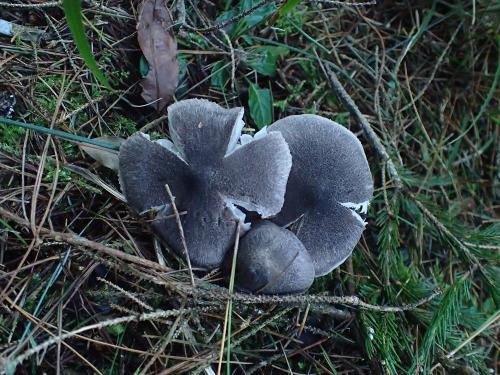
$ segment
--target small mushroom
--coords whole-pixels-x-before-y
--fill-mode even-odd
[[[299,293],[308,289],[314,280],[314,267],[310,256],[303,244],[292,232],[266,220],[259,223],[248,232],[242,239],[239,246],[236,261],[235,280],[237,287],[245,291],[269,294],[284,294]]]
[[[351,253],[360,238],[365,226],[365,222],[357,211],[365,214],[373,192],[373,180],[362,145],[354,134],[342,126],[325,118],[314,115],[297,115],[287,117],[272,124],[268,129],[269,134],[281,132],[289,146],[293,163],[287,186],[284,206],[275,219],[276,223],[284,226],[296,222],[296,233],[310,254],[314,264],[316,277],[325,275],[344,262]]]
[[[291,157],[288,147],[281,134],[274,133],[237,147],[243,125],[243,108],[226,109],[207,100],[191,99],[178,102],[168,107],[169,130],[173,143],[166,140],[152,142],[144,134],[138,133],[128,138],[120,148],[119,159],[120,184],[129,206],[139,214],[154,209],[159,211],[152,225],[154,231],[176,251],[183,256],[183,247],[176,221],[171,217],[173,212],[165,187],[167,183],[175,197],[175,204],[180,212],[187,211],[180,217],[192,266],[210,269],[219,266],[235,239],[237,221],[242,215],[234,205],[258,212],[265,218],[278,213],[283,204],[287,180],[291,166]]]

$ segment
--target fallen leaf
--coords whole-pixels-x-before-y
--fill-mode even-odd
[[[178,82],[179,70],[178,62],[176,57],[177,51],[177,45],[174,33],[171,27],[173,23],[168,10],[165,4],[165,0],[144,0],[139,13],[139,18],[137,28],[139,45],[149,66],[148,73],[141,83],[143,89],[142,98],[148,102],[152,102],[157,111],[161,111],[172,98],[174,94]]]
[[[280,6],[278,13],[280,17],[282,17],[286,15],[292,11],[301,1],[302,0],[288,0]]]
[[[81,144],[80,148],[91,157],[102,165],[115,171],[118,171],[119,166],[118,155],[119,151],[111,150],[88,144]],[[95,138],[93,139],[114,145],[119,146],[125,141],[123,138],[111,136],[104,136]]]
[[[249,90],[249,103],[250,115],[259,129],[271,124],[272,120],[272,97],[270,89],[261,89],[257,84],[250,83]]]
[[[250,49],[249,57],[247,61],[248,66],[254,69],[259,73],[266,76],[273,77],[276,73],[277,63],[280,58],[288,54],[289,52],[288,48],[273,46],[257,46]]]

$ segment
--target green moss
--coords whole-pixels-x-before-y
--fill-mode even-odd
[[[45,166],[47,172],[45,174],[43,180],[50,183],[54,182],[56,171],[56,165],[55,161],[52,157],[48,157]],[[75,177],[71,171],[65,168],[60,166],[59,168],[58,179],[59,182],[67,182],[72,181]]]
[[[113,117],[113,118],[109,123],[110,129],[112,133],[118,135],[127,136],[136,132],[136,122],[125,116],[117,113]]]
[[[18,145],[22,144],[24,139],[25,133],[24,129],[13,126],[0,123],[0,143],[3,149],[10,152],[18,151]]]
[[[88,99],[82,91],[82,88],[78,82],[73,82],[68,86],[67,78],[63,75],[56,75],[41,77],[35,84],[34,93],[35,105],[43,114],[36,114],[32,121],[38,123],[46,124],[53,115],[57,107],[58,97],[60,90],[66,90],[64,98],[61,104],[63,106],[66,113],[70,113],[79,109],[88,103]],[[97,99],[103,95],[102,90],[96,85],[92,85],[87,88],[91,99]],[[89,117],[85,111],[78,112],[78,121],[81,123],[88,121]]]

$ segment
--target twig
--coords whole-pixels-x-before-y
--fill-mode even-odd
[[[105,279],[101,277],[97,277],[97,280],[102,282],[126,296],[128,298],[147,310],[152,311],[154,310],[151,306],[141,300],[129,292],[120,287]]]
[[[8,297],[6,297],[8,304],[16,310],[21,315],[28,319],[30,323],[34,323],[43,330],[50,335],[55,336],[55,334],[47,328],[44,325],[41,320],[30,314],[19,306],[12,300]],[[57,342],[58,346],[63,345],[71,351],[91,368],[92,368],[95,373],[99,375],[103,375],[100,371],[74,348],[68,344],[64,342]],[[48,323],[44,323],[48,326],[54,329],[57,328],[58,330],[58,335],[62,334],[60,329],[61,327],[57,327]],[[76,335],[79,336],[85,339],[85,336]],[[2,364],[2,358],[0,358],[0,364]],[[11,353],[11,357],[15,354]],[[16,344],[20,344],[18,341]]]
[[[142,127],[141,127],[139,131],[145,133],[146,133],[152,129],[157,125],[168,118],[168,116],[167,115],[163,115],[156,119],[155,119]]]
[[[489,318],[475,331],[463,342],[453,350],[446,355],[446,358],[451,358],[459,351],[465,346],[471,342],[474,338],[481,334],[487,329],[494,324],[500,319],[500,310],[498,310]]]
[[[215,301],[226,301],[231,298],[235,302],[242,304],[252,305],[259,304],[269,304],[293,306],[300,306],[300,304],[307,304],[324,305],[320,307],[324,309],[326,304],[332,304],[343,305],[353,307],[359,307],[368,310],[383,312],[401,312],[411,310],[424,304],[432,300],[442,293],[441,288],[438,288],[429,295],[413,303],[396,306],[379,306],[370,304],[363,301],[356,296],[305,295],[257,295],[253,294],[236,292],[231,294],[228,289],[211,284],[208,290],[200,279],[196,288],[184,283],[169,281],[159,275],[147,274],[141,271],[131,268],[127,265],[123,264],[119,265],[108,263],[105,260],[101,259],[107,266],[115,268],[120,272],[126,272],[158,285],[163,285],[183,295],[189,295],[199,302],[203,299],[207,299],[211,303],[218,303]]]
[[[312,0],[311,3],[319,3],[339,6],[340,5],[354,7],[363,7],[377,4],[377,1],[375,0],[370,1],[366,2],[361,2],[359,3],[347,1],[324,0]]]
[[[178,284],[175,288],[181,291],[194,296],[201,296],[214,299],[227,299],[231,298],[235,301],[246,304],[263,304],[272,303],[277,304],[290,303],[294,304],[299,303],[315,303],[338,304],[356,307],[382,312],[399,312],[411,310],[433,299],[441,294],[442,290],[438,289],[428,296],[410,304],[404,304],[400,306],[379,306],[370,304],[363,301],[356,296],[334,296],[312,295],[257,295],[241,293],[231,293],[226,289],[222,287],[218,288],[214,286],[214,290],[205,290],[201,288]],[[56,232],[42,227],[38,230],[40,234],[53,238],[58,241],[63,241],[76,246],[80,246],[148,268],[161,272],[170,272],[173,270],[146,259],[140,258],[73,234],[68,233]],[[29,222],[12,213],[4,208],[0,207],[0,216],[17,224],[29,228]],[[157,279],[156,282],[162,285],[162,280]]]
[[[113,248],[108,247],[97,242],[92,241],[77,235],[69,233],[57,232],[40,226],[39,231],[40,234],[54,239],[57,241],[62,241],[77,246],[84,247],[88,249],[103,253],[107,255],[140,265],[141,266],[163,272],[171,272],[172,269],[158,264],[149,260],[138,257]],[[31,224],[26,220],[1,207],[0,208],[0,216],[19,225],[29,228]]]
[[[185,4],[184,0],[179,0],[177,1],[176,2],[176,8],[178,19],[178,23],[183,24],[185,24],[186,16],[186,11]]]
[[[208,308],[198,308],[171,310],[158,311],[136,315],[130,315],[104,321],[82,327],[78,329],[52,338],[47,340],[18,356],[10,360],[6,359],[0,359],[0,367],[5,368],[10,367],[14,367],[21,363],[28,358],[35,354],[69,338],[90,330],[99,329],[123,323],[135,321],[147,321],[162,318],[181,315],[194,312],[202,313],[213,309],[213,307]]]
[[[274,0],[262,0],[256,4],[252,7],[229,19],[213,26],[204,28],[196,28],[186,24],[186,23],[182,24],[181,27],[191,31],[203,33],[207,33],[221,29],[232,23],[236,22],[250,14],[254,12],[261,7]]]
[[[236,71],[236,67],[235,52],[230,38],[227,33],[223,30],[221,30],[221,31],[225,38],[229,46],[231,55],[231,88],[234,92],[235,90],[235,84],[236,78],[235,80]]]
[[[365,116],[361,112],[338,79],[337,75],[330,69],[322,63],[316,51],[314,50],[318,61],[323,71],[328,78],[332,89],[338,96],[342,102],[363,129],[364,132],[370,143],[379,155],[387,164],[388,171],[393,179],[397,189],[402,189],[402,184],[401,179],[393,162],[379,138],[372,128]]]
[[[0,7],[14,8],[35,9],[41,8],[56,7],[62,5],[62,1],[53,1],[49,2],[32,4],[23,4],[15,3],[7,2],[9,3],[4,2],[0,2]]]
[[[398,306],[380,306],[367,303],[361,300],[356,296],[319,296],[315,295],[293,296],[254,296],[254,298],[248,298],[248,296],[234,296],[235,299],[245,303],[272,303],[287,302],[320,303],[331,303],[349,306],[359,307],[367,310],[371,310],[381,312],[400,312],[412,310],[432,300],[443,292],[440,288],[429,295],[411,304],[405,304]]]
[[[212,285],[210,290],[204,288],[200,284],[196,289],[186,285],[176,284],[178,290],[195,297],[203,297],[211,299],[216,299],[227,300],[231,298],[237,302],[245,304],[291,304],[296,305],[300,303],[305,304],[336,304],[354,307],[381,312],[401,312],[411,310],[432,300],[442,293],[442,289],[438,288],[429,295],[413,303],[396,306],[380,306],[371,304],[363,301],[357,296],[340,296],[318,295],[259,295],[244,293],[231,293],[225,288]]]
[[[272,2],[274,0],[261,0],[260,2],[227,20],[209,27],[203,28],[196,28],[185,23],[185,18],[180,18],[178,22],[171,26],[173,27],[177,26],[178,27],[186,29],[190,31],[202,33],[207,33],[222,29],[231,24],[237,22],[243,18],[251,14],[268,3]],[[341,5],[355,7],[362,7],[372,5],[376,5],[376,1],[374,0],[371,1],[358,3],[346,1],[322,0],[317,1],[312,0],[311,3],[321,3],[340,6]],[[281,0],[276,2],[277,6],[284,4],[287,0]]]
[[[179,213],[175,203],[173,195],[168,184],[166,184],[165,187],[174,212],[175,217],[184,253],[188,267],[191,283],[194,288],[196,285],[194,279],[192,268],[186,241],[184,232]]]

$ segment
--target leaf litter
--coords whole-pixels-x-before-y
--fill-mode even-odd
[[[173,24],[169,11],[163,0],[145,0],[142,4],[139,14],[137,29],[137,36],[139,45],[149,66],[148,72],[141,83],[143,90],[141,96],[147,102],[152,104],[157,111],[161,111],[170,102],[174,95],[178,80],[179,72],[179,67],[177,59],[177,42],[172,28]]]

